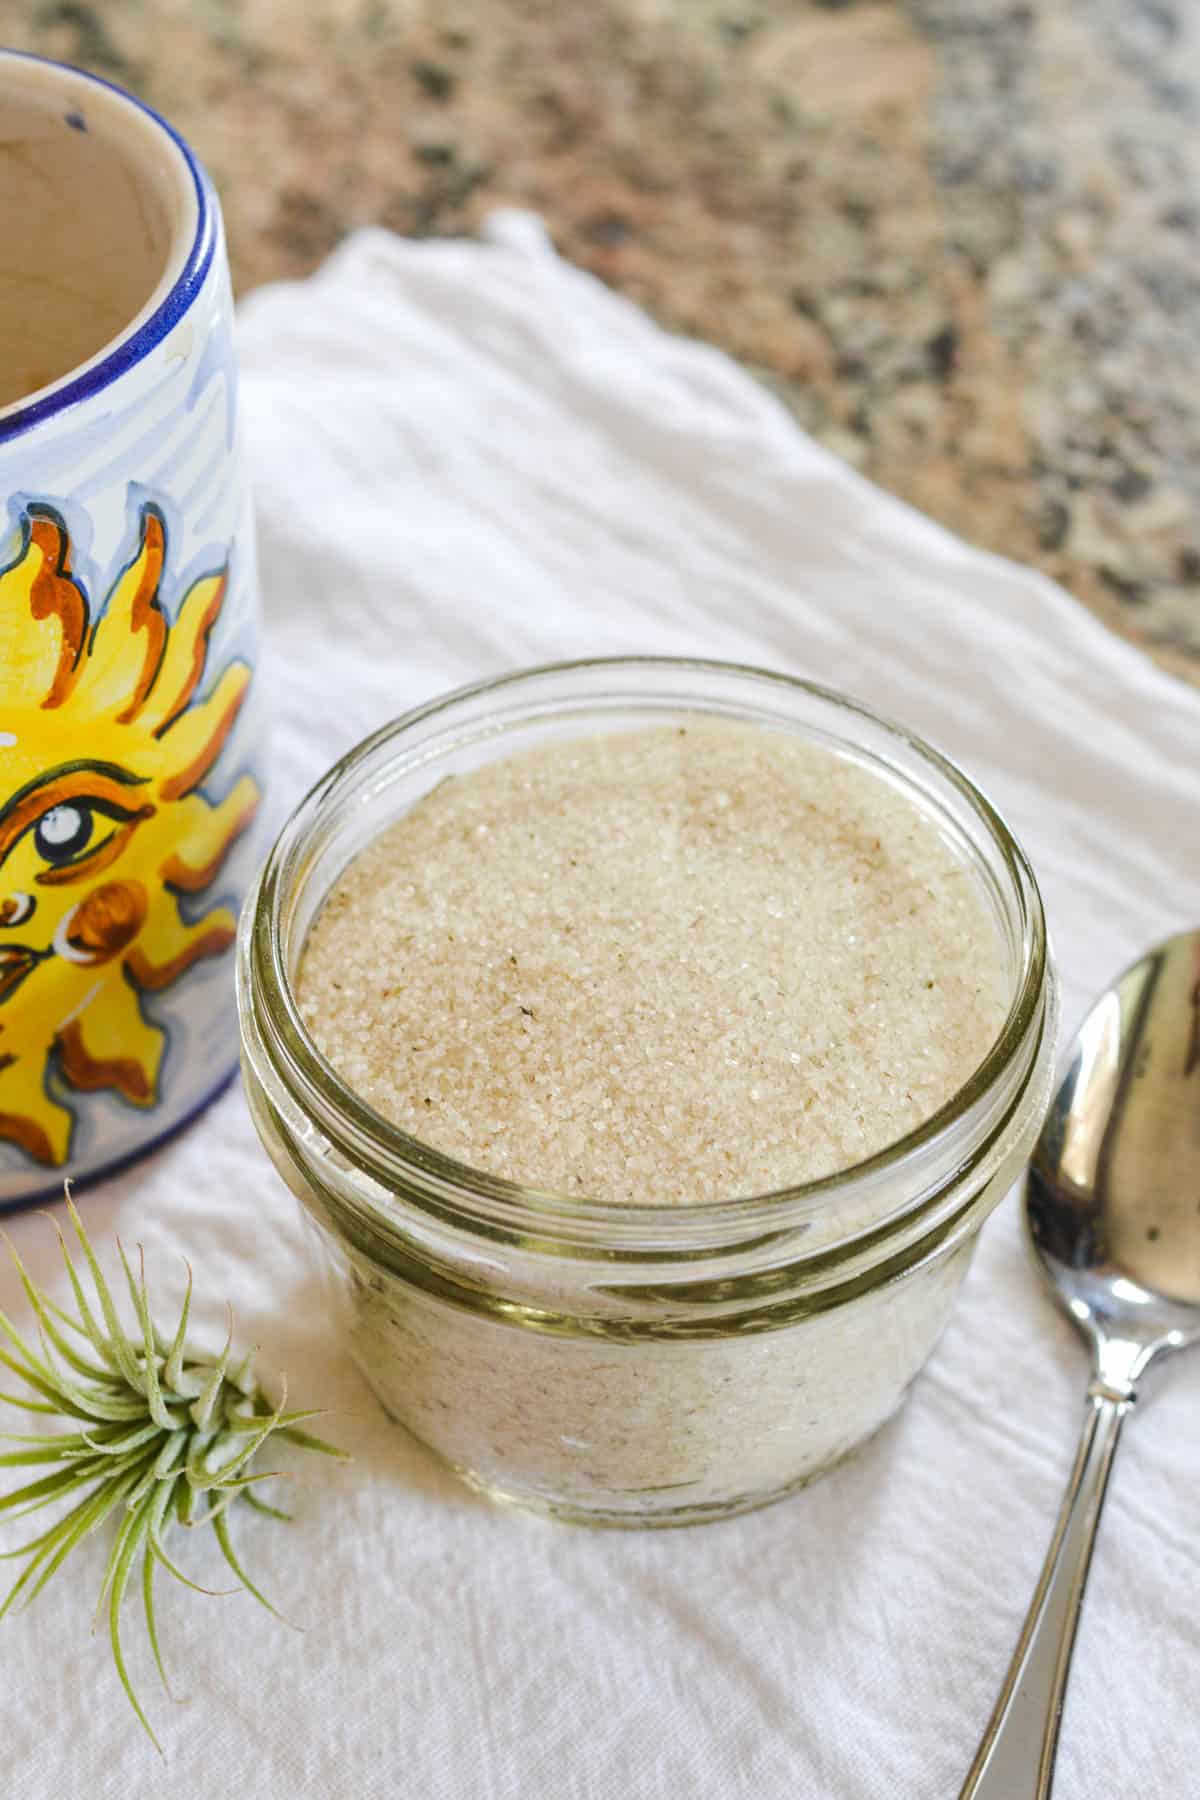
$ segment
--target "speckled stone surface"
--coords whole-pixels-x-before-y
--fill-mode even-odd
[[[173,118],[207,161],[223,194],[238,286],[308,272],[349,227],[371,220],[417,235],[468,233],[499,202],[538,207],[562,250],[671,325],[721,344],[766,378],[819,440],[970,540],[1040,566],[1173,671],[1200,683],[1200,7],[1187,0],[764,0],[477,0],[43,0],[6,24],[8,42],[80,63],[133,88]]]

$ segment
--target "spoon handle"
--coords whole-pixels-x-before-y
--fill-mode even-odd
[[[958,1800],[1047,1800],[1051,1789],[1066,1682],[1095,1536],[1123,1420],[1132,1400],[1096,1383],[1090,1391],[1080,1445],[1046,1560],[1001,1692]]]

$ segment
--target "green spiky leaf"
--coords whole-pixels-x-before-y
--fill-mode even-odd
[[[166,1688],[154,1597],[155,1565],[200,1594],[247,1592],[274,1614],[275,1609],[244,1570],[230,1535],[230,1516],[241,1503],[278,1520],[290,1517],[255,1491],[275,1475],[248,1467],[270,1438],[341,1459],[345,1453],[297,1427],[317,1414],[286,1410],[286,1383],[275,1402],[260,1388],[247,1356],[231,1364],[232,1313],[225,1345],[215,1358],[189,1351],[186,1338],[192,1294],[191,1266],[178,1326],[170,1336],[159,1331],[152,1317],[140,1250],[136,1275],[122,1247],[117,1247],[137,1327],[128,1335],[68,1189],[66,1207],[84,1264],[82,1275],[62,1230],[55,1226],[77,1310],[72,1315],[37,1287],[14,1251],[9,1250],[37,1322],[37,1350],[26,1344],[10,1320],[0,1312],[0,1364],[23,1383],[27,1393],[0,1392],[0,1402],[52,1416],[72,1429],[42,1436],[0,1433],[3,1440],[22,1447],[0,1456],[0,1468],[45,1469],[0,1498],[0,1511],[16,1518],[62,1501],[70,1503],[49,1528],[0,1559],[23,1561],[23,1568],[0,1603],[0,1619],[19,1602],[29,1604],[82,1541],[116,1513],[119,1520],[103,1578],[97,1615],[107,1617],[114,1662],[124,1693],[152,1742],[160,1747],[128,1675],[121,1634],[121,1607],[140,1561],[142,1608],[153,1659]],[[222,1557],[237,1579],[236,1589],[206,1590],[180,1570],[164,1548],[164,1534],[174,1526],[210,1527]]]

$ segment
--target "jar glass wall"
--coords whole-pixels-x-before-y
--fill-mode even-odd
[[[1032,1145],[1049,1097],[1057,1003],[1040,898],[1025,856],[991,806],[963,774],[914,737],[841,696],[782,676],[716,663],[647,657],[556,666],[480,684],[410,714],[352,751],[305,799],[281,834],[243,921],[238,968],[244,1069],[252,1112],[267,1149],[313,1223],[316,1249],[355,1358],[389,1413],[478,1487],[564,1517],[610,1524],[684,1523],[753,1507],[801,1485],[846,1455],[893,1412],[942,1331],[984,1219],[1010,1186]],[[460,1164],[395,1128],[346,1087],[317,1050],[298,1013],[292,984],[308,928],[351,857],[447,776],[555,739],[683,720],[698,713],[800,734],[868,767],[928,814],[971,871],[995,919],[1009,997],[1008,1019],[969,1082],[926,1124],[856,1168],[784,1192],[679,1206],[588,1201],[522,1187]]]

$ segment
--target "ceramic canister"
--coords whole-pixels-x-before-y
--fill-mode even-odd
[[[262,792],[255,731],[257,608],[252,523],[239,464],[231,296],[217,195],[187,145],[150,109],[99,79],[36,58],[0,53],[0,208],[6,249],[0,271],[0,1208],[61,1190],[62,1179],[108,1172],[182,1125],[220,1089],[236,1064],[232,952],[238,908],[255,859],[253,824]]]

